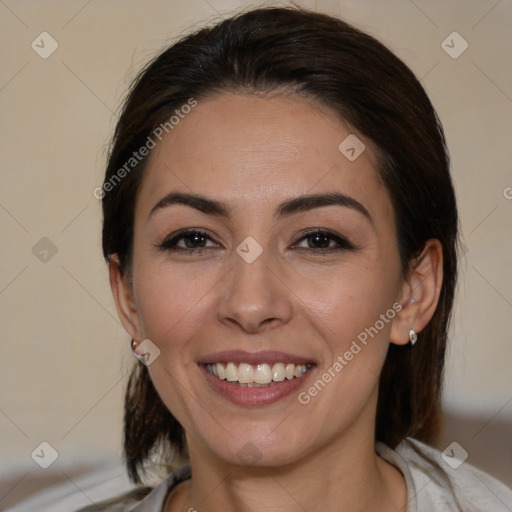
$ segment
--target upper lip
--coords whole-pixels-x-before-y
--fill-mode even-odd
[[[277,351],[271,351],[267,350],[255,352],[249,352],[238,350],[231,351],[224,351],[212,353],[204,356],[198,359],[198,364],[202,365],[214,363],[223,363],[232,362],[236,364],[245,363],[254,365],[267,363],[268,364],[283,363],[287,364],[291,363],[299,365],[304,364],[316,364],[311,358]]]

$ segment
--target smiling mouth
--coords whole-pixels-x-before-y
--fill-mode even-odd
[[[313,367],[313,363],[304,364],[282,363],[278,362],[271,365],[266,363],[254,365],[243,363],[236,364],[232,362],[226,363],[211,363],[203,365],[205,369],[220,380],[225,380],[235,385],[246,387],[265,387],[272,386],[286,380],[293,380],[301,377]]]

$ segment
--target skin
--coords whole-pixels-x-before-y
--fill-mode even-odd
[[[200,102],[152,152],[136,203],[133,256],[130,272],[122,276],[115,255],[110,263],[110,280],[120,318],[131,337],[139,341],[149,338],[162,352],[148,368],[152,381],[167,407],[185,428],[192,468],[192,480],[179,485],[166,502],[166,511],[196,509],[201,512],[220,510],[301,510],[404,511],[407,499],[404,479],[399,471],[374,453],[374,430],[379,374],[390,342],[406,345],[410,327],[420,333],[435,311],[442,281],[442,251],[438,240],[429,240],[406,279],[402,278],[392,204],[377,174],[377,159],[370,140],[357,133],[367,149],[352,163],[337,148],[352,130],[314,102],[294,95],[255,96],[224,93]],[[235,405],[213,391],[196,364],[199,357],[223,350],[278,350],[307,357],[316,363],[300,391],[306,391],[349,347],[358,334],[374,324],[396,302],[403,308],[308,404],[300,404],[295,393],[275,403],[258,406]],[[298,212],[278,220],[272,216],[280,203],[296,196],[334,192],[352,197],[365,207],[372,220],[353,208],[334,205]],[[172,205],[149,212],[169,192],[197,193],[222,202],[234,212],[230,219],[209,215],[186,205]],[[167,251],[156,247],[172,234],[189,227],[209,232],[202,253]],[[319,253],[314,241],[303,237],[305,228],[329,230],[348,239],[355,248]],[[264,251],[249,264],[235,250],[248,235],[254,238]],[[258,455],[254,464],[243,463],[236,454],[248,443],[255,445]],[[336,241],[327,239],[328,247],[337,247]]]

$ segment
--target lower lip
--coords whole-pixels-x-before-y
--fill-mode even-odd
[[[267,387],[255,387],[241,386],[236,383],[232,383],[226,380],[222,380],[216,377],[206,369],[203,365],[199,366],[206,380],[213,390],[236,405],[264,405],[276,402],[288,396],[298,390],[304,383],[310,374],[314,371],[314,366],[300,377],[282,381]]]

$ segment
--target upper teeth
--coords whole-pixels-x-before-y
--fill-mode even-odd
[[[207,364],[206,369],[211,373],[220,379],[243,384],[269,384],[272,382],[278,382],[302,376],[312,365],[298,365],[292,364],[276,363],[271,366],[265,363],[254,366],[244,363],[236,364],[231,361],[226,364],[218,363]]]

